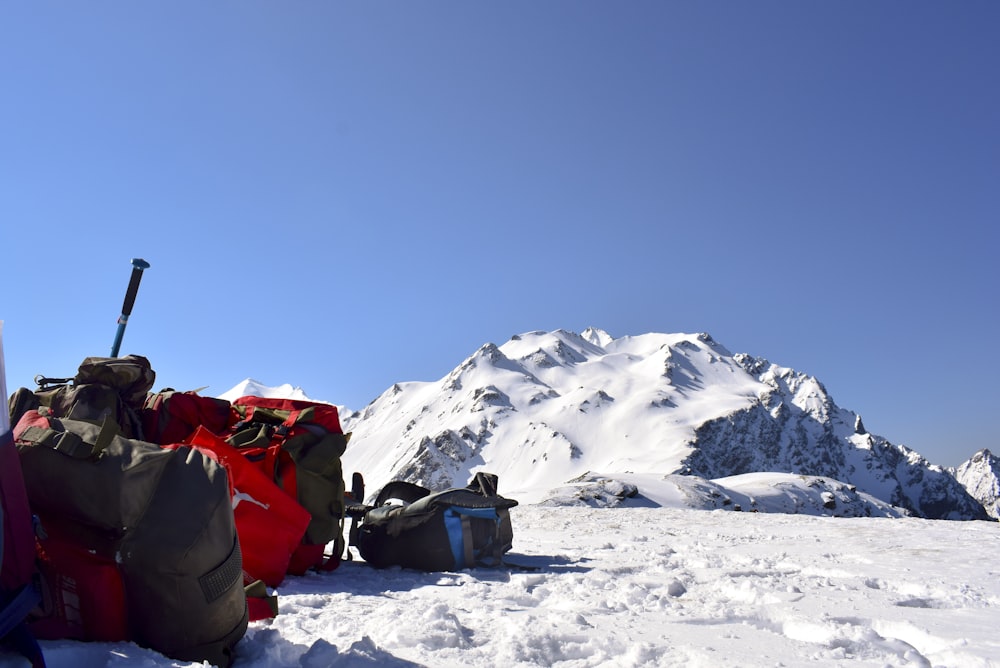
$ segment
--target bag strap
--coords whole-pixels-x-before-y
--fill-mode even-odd
[[[498,511],[495,507],[474,508],[455,506],[451,506],[444,511],[444,521],[453,557],[457,568],[471,568],[478,565],[489,566],[498,566],[502,561],[502,552],[500,544],[500,525],[501,519]],[[494,529],[490,544],[492,548],[491,555],[476,555],[473,542],[472,517],[494,522]],[[487,557],[492,557],[492,563],[487,561]]]
[[[298,501],[296,468],[293,459],[289,453],[278,445],[272,445],[265,450],[263,469],[289,496]]]
[[[398,499],[408,504],[414,502],[431,494],[430,490],[416,484],[400,480],[396,480],[389,483],[382,489],[376,499],[374,506],[376,507],[384,505],[390,499]]]
[[[256,621],[276,617],[279,611],[278,606],[278,596],[275,594],[269,594],[265,583],[261,580],[255,580],[244,586],[246,596],[250,615],[250,621]],[[248,576],[244,571],[244,580],[246,583]]]
[[[76,459],[96,459],[111,443],[114,438],[119,433],[117,424],[110,417],[106,417],[102,423],[100,431],[94,443],[87,442],[78,434],[68,431],[61,431],[32,425],[23,430],[20,436],[20,440],[31,441],[51,448]]]
[[[39,391],[45,391],[58,386],[63,386],[71,384],[75,378],[50,378],[40,375],[36,375],[34,379]]]
[[[461,514],[462,541],[462,546],[463,550],[465,567],[471,567],[477,564],[476,556],[474,550],[472,525],[470,516],[466,514]]]
[[[254,405],[247,405],[243,407],[244,409],[244,414],[241,420],[236,425],[237,429],[252,423],[258,423],[269,424],[276,427],[285,427],[286,429],[291,427],[301,420],[308,421],[302,417],[303,413],[307,413],[311,412],[312,408],[298,409],[291,409],[287,417],[279,423],[275,421],[275,418],[280,419],[280,416],[276,416],[269,420],[267,419],[256,420],[255,416],[259,408],[262,413],[270,412],[273,414],[277,409],[271,409]]]
[[[494,497],[498,496],[498,475],[485,472],[477,472],[472,480],[466,488],[487,497]]]
[[[37,641],[28,628],[25,619],[41,600],[39,589],[35,581],[25,585],[8,601],[0,612],[0,638],[11,644],[15,649],[28,659],[31,664],[32,668],[45,668],[45,663],[42,651]]]
[[[359,521],[373,507],[364,505],[364,478],[360,472],[354,472],[352,476],[352,485],[350,490],[345,493],[345,516],[352,518],[348,534],[348,541],[345,552],[347,559],[351,560],[352,556],[349,547],[358,545],[360,528]]]

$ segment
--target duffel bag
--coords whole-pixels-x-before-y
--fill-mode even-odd
[[[358,528],[357,545],[362,558],[371,565],[378,568],[396,565],[426,571],[448,571],[483,566],[500,566],[504,554],[512,548],[513,534],[509,512],[519,502],[497,495],[497,476],[481,472],[476,474],[468,486],[432,493],[429,489],[404,481],[392,481],[381,490],[373,508],[364,513]]]

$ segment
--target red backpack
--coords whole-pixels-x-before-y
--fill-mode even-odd
[[[200,395],[193,391],[182,392],[168,389],[155,393],[150,393],[146,398],[140,413],[144,440],[163,445],[185,442],[200,425],[215,434],[224,433],[238,418],[227,400]]]
[[[227,442],[310,513],[311,517],[304,537],[292,557],[288,567],[288,573],[301,574],[313,567],[331,570],[337,567],[344,550],[345,487],[340,459],[346,448],[350,434],[343,434],[336,406],[306,401],[245,396],[231,403],[239,419],[225,434]],[[327,558],[324,554],[325,545],[334,542],[332,554]]]

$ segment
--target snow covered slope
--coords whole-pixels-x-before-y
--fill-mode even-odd
[[[487,343],[440,381],[398,383],[371,403],[350,426],[357,444],[344,460],[375,482],[401,476],[435,488],[466,481],[474,470],[485,469],[498,474],[503,484],[526,497],[537,498],[555,486],[592,471],[608,474],[653,472],[666,474],[682,472],[684,459],[691,454],[694,431],[708,420],[753,404],[762,387],[729,354],[715,349],[711,339],[685,335],[650,335],[613,340],[604,332],[589,330],[580,335],[560,330],[522,334],[499,346]]]

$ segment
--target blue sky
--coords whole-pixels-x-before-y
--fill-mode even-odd
[[[34,374],[71,375],[84,356],[109,354],[133,256],[150,261],[121,351],[149,356],[162,386],[223,392],[245,378],[299,385],[311,396],[359,409],[396,381],[438,380],[484,343],[531,330],[603,328],[615,337],[646,332],[707,332],[732,351],[758,355],[820,378],[839,405],[861,413],[869,429],[945,465],[957,465],[982,447],[1000,448],[997,429],[1000,211],[1000,5],[994,2],[304,2],[42,2],[5,3],[0,12],[0,237],[5,254],[0,303],[9,388],[31,384]]]

